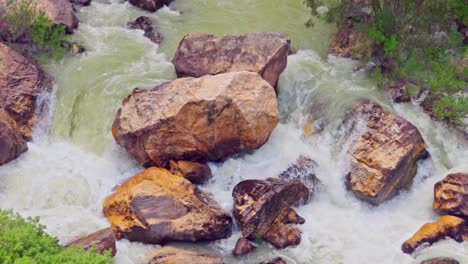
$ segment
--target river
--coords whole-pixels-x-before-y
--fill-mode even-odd
[[[357,62],[327,55],[329,45],[336,28],[319,23],[313,28],[304,27],[309,15],[301,0],[176,0],[171,8],[166,7],[151,15],[119,0],[94,0],[91,6],[82,8],[78,13],[80,27],[72,38],[86,46],[87,53],[49,64],[46,69],[56,78],[55,92],[47,98],[50,106],[50,118],[35,130],[34,141],[29,143],[29,151],[16,160],[0,168],[0,207],[13,209],[27,216],[40,216],[49,233],[58,237],[64,243],[109,225],[102,215],[102,202],[115,186],[142,169],[113,140],[110,129],[114,116],[122,101],[134,87],[149,88],[176,78],[171,60],[179,42],[185,34],[192,32],[204,32],[218,35],[262,31],[284,32],[290,35],[295,54],[288,56],[288,65],[278,84],[281,121],[266,145],[251,154],[210,165],[214,175],[213,179],[201,188],[211,193],[224,209],[231,210],[233,205],[231,194],[233,187],[241,180],[254,178],[263,179],[276,176],[300,155],[304,154],[314,159],[319,165],[315,173],[324,185],[309,204],[298,209],[298,213],[306,219],[306,223],[299,227],[303,233],[300,246],[278,251],[265,244],[247,258],[239,260],[233,258],[230,253],[241,234],[237,229],[230,238],[210,243],[180,245],[222,255],[227,263],[256,263],[279,255],[291,263],[303,264],[416,263],[414,258],[401,252],[400,245],[425,223],[438,218],[432,210],[433,186],[451,172],[468,172],[468,142],[444,125],[433,121],[415,104],[393,104],[364,72],[357,70]],[[418,127],[427,143],[431,158],[418,164],[418,173],[412,188],[379,207],[371,206],[358,200],[344,187],[344,176],[347,166],[346,157],[349,144],[358,131],[349,131],[342,123],[346,108],[360,98],[370,98],[409,120]],[[452,256],[468,264],[468,244],[445,240],[416,253],[416,260],[439,256]],[[145,256],[157,247],[123,240],[118,242],[118,253],[115,259],[118,264],[142,264]],[[141,15],[146,15],[157,21],[165,38],[160,47],[145,38],[142,31],[128,30],[125,24]],[[313,119],[316,126],[312,134],[305,133],[303,128]]]

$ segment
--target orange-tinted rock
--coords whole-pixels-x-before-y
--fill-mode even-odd
[[[359,198],[376,205],[378,205],[395,195],[400,189],[409,187],[417,171],[417,161],[427,157],[426,145],[418,129],[412,124],[406,120],[392,113],[384,111],[381,106],[371,102],[362,104],[358,107],[357,112],[367,117],[367,124],[366,131],[352,143],[350,150],[351,158],[350,170],[347,176],[347,185]]]
[[[212,173],[210,168],[208,165],[201,163],[186,161],[170,161],[170,165],[171,171],[175,174],[180,174],[191,182],[195,184],[202,184],[212,177]]]
[[[211,76],[205,76],[201,78],[184,78],[175,80],[146,91],[137,90],[124,100],[122,108],[117,113],[112,130],[115,140],[121,145],[141,164],[147,166],[155,164],[161,167],[167,167],[170,160],[182,160],[202,162],[219,160],[226,157],[259,148],[266,142],[279,120],[279,115],[276,96],[273,88],[256,73],[246,72],[233,72]]]
[[[306,186],[301,182],[297,180],[290,180],[290,181],[275,179],[269,179],[267,180],[245,180],[236,185],[233,191],[234,203],[234,216],[239,223],[244,237],[250,239],[255,239],[266,234],[269,229],[281,223],[288,213],[290,207],[297,203],[302,204],[308,200],[309,192]]]
[[[170,246],[166,246],[156,250],[153,254],[152,252],[145,262],[147,264],[201,264],[222,264],[224,263],[221,257],[215,256],[193,251],[180,249]]]
[[[16,159],[20,155],[27,150],[26,142],[23,138],[19,132],[15,121],[9,116],[7,112],[0,108],[0,166],[10,161]]]
[[[32,130],[37,121],[42,117],[43,113],[44,105],[38,105],[38,98],[41,94],[50,92],[52,87],[51,81],[47,77],[44,72],[21,55],[12,49],[1,43],[0,44],[0,108],[4,108],[15,121],[19,132],[25,139],[31,139],[32,135]]]
[[[244,238],[240,238],[237,242],[234,250],[233,251],[233,255],[238,257],[246,255],[256,249],[256,246],[253,244],[248,240]]]
[[[468,174],[458,173],[454,174],[451,174],[441,181],[435,184],[434,189],[434,199],[433,206],[434,210],[440,214],[447,214],[454,215],[462,217],[468,217]]]
[[[270,228],[262,238],[277,248],[281,249],[292,246],[296,246],[300,244],[301,238],[301,234],[300,230],[296,227],[287,225],[280,223]]]
[[[159,244],[174,241],[185,241],[190,242],[214,240],[228,237],[231,233],[231,217],[207,194],[179,175],[175,175],[164,169],[152,167],[137,174],[116,188],[115,192],[104,200],[104,214],[111,223],[114,230],[119,238],[123,237],[131,241]]]
[[[305,223],[305,219],[298,215],[296,211],[292,208],[290,208],[287,213],[286,217],[284,218],[283,223],[288,224],[303,224]]]
[[[161,8],[165,5],[169,5],[173,0],[129,0],[130,3],[135,6],[148,11],[153,12],[154,12]]]
[[[193,33],[184,37],[180,43],[172,62],[175,66],[178,77],[200,77],[208,74],[213,75],[227,72],[248,71],[257,73],[274,87],[278,80],[280,75],[286,67],[287,63],[287,56],[290,49],[290,41],[288,35],[277,33],[248,33],[240,36],[228,35],[221,37],[200,33]]]
[[[115,256],[117,251],[116,248],[116,240],[114,232],[110,227],[105,229],[101,230],[71,242],[66,247],[78,245],[82,247],[86,250],[88,250],[94,246],[97,246],[97,249],[100,254],[104,254],[106,252],[110,250],[111,256]]]
[[[435,258],[427,260],[424,261],[419,264],[460,264],[460,262],[454,259],[450,258],[445,258],[441,257],[439,258]]]
[[[281,257],[277,257],[277,258],[270,260],[262,262],[262,264],[287,264],[287,262],[283,259]]]
[[[468,239],[468,229],[465,220],[461,218],[454,216],[447,215],[441,217],[435,222],[426,224],[421,227],[411,238],[404,242],[402,246],[403,252],[410,254],[420,246],[424,243],[428,243],[430,245],[442,239],[451,238],[458,242],[467,241]]]

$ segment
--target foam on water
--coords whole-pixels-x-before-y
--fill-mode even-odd
[[[244,259],[234,259],[230,254],[240,234],[237,226],[230,238],[210,243],[177,245],[219,254],[225,257],[226,263],[255,263],[280,255],[291,263],[309,264],[370,263],[413,263],[413,257],[402,253],[399,246],[423,224],[438,218],[431,209],[433,185],[451,172],[468,171],[468,144],[442,124],[434,122],[413,104],[393,105],[357,65],[349,60],[325,55],[334,29],[320,24],[310,30],[303,25],[309,14],[302,4],[302,0],[237,0],[176,0],[176,4],[170,8],[166,7],[153,14],[146,13],[118,0],[95,0],[90,7],[82,8],[79,13],[80,28],[72,38],[86,45],[87,52],[80,56],[67,58],[49,66],[49,71],[55,76],[57,84],[56,92],[46,100],[49,106],[51,123],[45,121],[35,132],[35,139],[29,146],[29,151],[16,160],[0,168],[0,207],[13,209],[26,216],[40,216],[48,231],[64,243],[109,225],[102,215],[102,202],[115,186],[142,169],[113,140],[110,130],[113,117],[121,102],[135,87],[151,87],[176,77],[170,60],[180,38],[187,32],[205,32],[219,34],[255,31],[282,31],[291,35],[293,44],[299,51],[288,58],[288,66],[279,81],[279,101],[282,120],[265,145],[253,153],[210,165],[214,175],[213,179],[201,188],[211,193],[224,209],[232,210],[232,189],[239,181],[247,179],[263,179],[276,176],[284,170],[300,155],[307,155],[318,163],[316,174],[323,186],[310,203],[297,210],[306,220],[306,224],[299,226],[302,232],[302,241],[299,247],[276,251],[269,245],[261,244],[256,252]],[[421,162],[412,188],[379,207],[373,207],[356,199],[344,186],[344,177],[347,167],[347,150],[351,140],[362,132],[359,125],[352,130],[342,122],[348,107],[361,98],[368,98],[379,102],[387,109],[402,115],[418,127],[428,144],[431,159]],[[445,240],[418,252],[417,260],[438,256],[452,256],[468,264],[468,244]],[[160,48],[143,37],[143,32],[125,29],[126,23],[144,14],[159,22],[166,40]],[[120,240],[117,245],[118,253],[115,259],[118,264],[141,264],[146,255],[157,247]],[[318,125],[309,136],[302,129],[311,121]]]

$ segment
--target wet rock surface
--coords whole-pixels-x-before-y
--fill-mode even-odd
[[[281,223],[276,225],[271,228],[263,235],[263,239],[271,244],[275,247],[279,249],[283,249],[287,247],[300,245],[301,239],[301,232],[297,227],[293,226],[287,225]]]
[[[7,112],[0,108],[0,165],[7,163],[15,159],[28,149],[25,141],[17,128],[15,120],[12,119]]]
[[[288,264],[285,260],[280,257],[278,257],[271,260],[268,260],[261,263],[262,264]]]
[[[441,181],[435,184],[434,189],[434,199],[433,208],[437,213],[442,214],[448,214],[462,217],[466,219],[468,218],[468,174],[460,173],[451,174]]]
[[[169,5],[173,0],[129,0],[130,3],[135,6],[150,12],[154,12],[161,8],[165,5]]]
[[[117,252],[116,245],[116,240],[114,232],[111,228],[106,228],[86,236],[73,241],[68,244],[67,247],[72,246],[80,246],[87,250],[93,247],[93,246],[97,246],[97,251],[102,254],[110,250],[111,256],[115,256]]]
[[[212,173],[210,167],[206,164],[194,162],[186,161],[170,161],[170,169],[172,173],[181,175],[188,180],[194,184],[203,184],[208,181],[212,177]]]
[[[318,167],[318,165],[315,161],[308,157],[304,156],[299,156],[296,161],[292,164],[284,171],[279,175],[279,178],[287,180],[288,179],[295,180],[299,180],[307,186],[309,190],[309,198],[311,198],[314,194],[320,187],[320,180],[316,177],[315,172]]]
[[[188,76],[195,77],[199,77],[208,74],[214,75],[227,72],[246,71],[255,72],[262,76],[270,85],[275,86],[280,75],[286,67],[287,63],[287,56],[290,49],[290,41],[287,35],[279,33],[250,33],[238,36],[228,35],[221,37],[217,37],[213,35],[198,33],[193,33],[184,37],[179,45],[173,60],[178,77],[184,77]]]
[[[151,40],[153,42],[157,44],[160,44],[163,40],[164,39],[158,27],[150,18],[145,16],[140,16],[142,17],[138,17],[135,21],[131,22],[128,23],[127,26],[132,29],[139,29],[144,31],[144,36]]]
[[[165,246],[157,250],[153,253],[148,256],[145,262],[147,264],[187,264],[191,263],[195,264],[222,264],[224,263],[221,257],[215,256],[193,251],[181,249],[169,246]]]
[[[460,264],[460,262],[454,259],[450,258],[441,257],[439,258],[435,258],[427,260],[424,261],[419,264]]]
[[[233,251],[233,255],[237,257],[243,256],[248,254],[256,249],[256,246],[248,240],[244,238],[240,238],[237,242],[234,250]]]

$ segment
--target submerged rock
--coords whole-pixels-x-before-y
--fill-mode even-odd
[[[248,240],[244,238],[240,238],[237,242],[234,250],[233,251],[233,255],[237,257],[246,255],[256,249],[256,246],[253,244]]]
[[[118,112],[113,123],[112,132],[116,142],[126,148],[129,153],[142,165],[147,166],[155,164],[166,168],[170,160],[182,160],[202,162],[213,161],[259,148],[266,142],[279,120],[279,115],[276,96],[273,88],[256,73],[246,72],[232,72],[213,76],[205,76],[201,78],[184,78],[175,80],[145,91],[136,90],[123,101],[123,106]]]
[[[241,226],[243,237],[253,240],[259,237],[263,237],[271,228],[281,224],[283,220],[287,215],[291,206],[298,203],[303,204],[308,200],[309,192],[306,186],[298,180],[289,180],[269,179],[267,180],[245,180],[236,185],[233,191],[234,205],[234,216]]]
[[[177,76],[182,77],[188,76],[195,77],[199,77],[209,74],[213,75],[228,72],[245,71],[256,72],[263,78],[273,86],[275,86],[280,75],[286,67],[287,63],[287,56],[290,49],[290,41],[288,35],[277,33],[250,33],[238,36],[228,35],[221,37],[200,33],[193,33],[184,37],[180,43],[173,60],[176,70]]]
[[[440,258],[435,258],[427,260],[424,261],[419,264],[459,264],[461,263],[456,260],[451,258],[439,257]]]
[[[115,256],[117,251],[116,248],[116,240],[114,232],[111,228],[106,228],[71,242],[66,247],[73,246],[80,246],[87,250],[88,250],[94,246],[97,246],[97,249],[100,254],[104,254],[106,252],[110,250],[111,256]]]
[[[224,263],[221,257],[208,255],[198,252],[187,250],[180,249],[173,247],[169,246],[165,246],[156,250],[156,251],[147,257],[146,264],[188,264],[192,263],[201,264],[222,264]]]
[[[261,264],[288,264],[285,260],[280,257],[277,257],[277,258],[270,260],[262,262]]]
[[[297,160],[278,176],[280,177],[278,178],[285,179],[299,180],[307,186],[309,190],[310,199],[319,187],[320,183],[319,179],[316,177],[315,172],[318,166],[316,162],[308,157],[304,156],[299,156]]]
[[[231,233],[231,217],[207,194],[179,175],[175,175],[164,169],[152,167],[137,174],[116,188],[115,192],[104,200],[104,214],[111,223],[114,230],[119,238],[123,237],[131,241],[159,244],[174,241],[183,241],[190,242],[214,240],[228,237]]]
[[[195,184],[203,184],[212,177],[212,173],[210,168],[208,165],[200,163],[187,161],[170,161],[170,165],[171,171],[175,174],[180,174],[191,182]]]
[[[163,41],[163,37],[161,33],[159,31],[158,27],[154,26],[154,25],[150,18],[145,16],[140,16],[142,17],[139,17],[134,21],[127,24],[129,28],[134,29],[139,29],[144,31],[144,36],[151,40],[153,42],[157,44],[159,44]]]
[[[154,12],[161,8],[165,5],[169,5],[173,0],[129,0],[130,3],[135,6],[145,10],[147,11]]]
[[[410,254],[420,246],[424,244],[431,245],[436,242],[447,237],[451,238],[458,242],[468,241],[468,228],[465,220],[461,218],[454,216],[447,215],[441,217],[435,222],[426,224],[421,227],[411,238],[404,242],[402,246],[402,251],[406,253]]]
[[[417,161],[427,157],[426,145],[418,129],[412,124],[403,118],[391,113],[384,111],[381,106],[371,102],[363,104],[358,107],[357,112],[362,114],[368,117],[366,131],[352,143],[350,150],[351,156],[350,172],[347,175],[347,185],[359,198],[375,205],[379,205],[396,194],[399,189],[406,188],[410,186],[417,171]]]
[[[0,42],[0,108],[3,108],[15,121],[18,132],[27,140],[30,140],[32,136],[32,130],[36,123],[40,120],[43,115],[45,110],[43,105],[38,105],[39,97],[41,94],[50,92],[52,88],[52,84],[50,80],[42,70],[38,67],[30,62],[20,54]]]
[[[434,201],[433,206],[434,210],[440,214],[448,214],[468,218],[468,174],[457,173],[455,174],[451,174],[441,181],[435,184],[434,189]]]
[[[0,165],[2,165],[17,158],[20,155],[27,150],[27,145],[21,134],[20,134],[15,121],[11,118],[7,112],[0,108]]]

